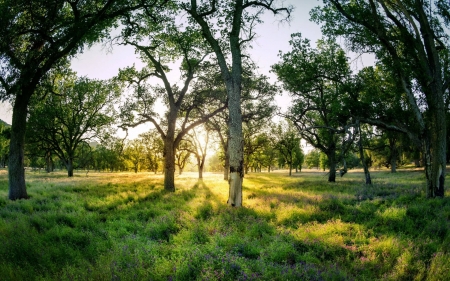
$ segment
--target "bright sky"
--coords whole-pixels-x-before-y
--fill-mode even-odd
[[[271,77],[272,82],[276,82],[276,78],[274,74],[269,73],[271,66],[279,61],[278,54],[281,49],[284,53],[290,50],[289,42],[291,33],[301,32],[304,38],[310,39],[312,43],[316,42],[321,36],[320,27],[314,23],[309,21],[309,12],[312,8],[322,3],[318,0],[284,0],[284,6],[293,5],[295,8],[290,23],[280,23],[278,18],[274,17],[271,13],[266,12],[263,17],[264,23],[258,26],[256,32],[259,35],[253,43],[251,52],[252,58],[260,67],[260,73]],[[129,46],[115,46],[113,50],[109,53],[99,44],[87,50],[72,60],[72,68],[81,76],[88,76],[89,78],[104,79],[108,79],[116,75],[119,68],[131,66],[134,62],[138,68],[141,64],[134,52],[134,48]],[[0,118],[10,124],[11,120],[12,112],[9,105],[4,104],[0,104]],[[286,109],[289,105],[290,100],[287,94],[276,97],[276,104],[283,109]],[[144,130],[137,128],[138,132]],[[130,132],[130,135],[137,134],[132,132]],[[178,81],[171,81],[172,84]]]

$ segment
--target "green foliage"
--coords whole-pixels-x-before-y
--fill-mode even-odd
[[[114,104],[120,95],[120,87],[111,81],[92,80],[85,77],[78,77],[69,68],[50,73],[52,81],[48,89],[39,89],[50,91],[44,98],[35,99],[29,111],[28,128],[27,133],[28,151],[32,160],[36,157],[41,157],[48,161],[48,155],[56,154],[66,167],[70,177],[75,165],[86,167],[91,159],[91,149],[88,143],[100,139],[114,122],[115,114]]]
[[[12,201],[6,200],[6,173],[0,169],[0,232],[3,242],[0,252],[0,270],[3,280],[169,280],[359,280],[410,280],[419,279],[442,280],[446,278],[449,265],[450,227],[447,222],[450,212],[450,199],[432,200],[424,198],[422,173],[400,170],[394,175],[385,170],[372,172],[374,183],[369,189],[364,186],[362,172],[350,172],[347,177],[332,184],[323,181],[323,172],[304,172],[292,178],[279,173],[261,173],[247,175],[244,180],[244,198],[250,197],[242,208],[229,208],[225,203],[227,197],[226,182],[221,182],[221,175],[206,174],[203,181],[196,181],[196,175],[180,177],[178,192],[164,193],[161,176],[150,173],[92,173],[87,177],[76,176],[69,182],[62,173],[42,174],[27,172],[31,199]]]

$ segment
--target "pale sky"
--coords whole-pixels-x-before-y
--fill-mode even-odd
[[[312,8],[322,3],[318,0],[285,0],[284,5],[293,5],[295,9],[291,16],[291,23],[280,23],[279,20],[270,13],[266,12],[263,17],[264,23],[259,25],[256,30],[258,37],[252,44],[251,56],[260,68],[258,72],[269,76],[272,82],[276,82],[276,78],[274,74],[269,73],[271,66],[279,61],[278,54],[280,50],[287,53],[290,49],[289,42],[291,33],[302,33],[302,37],[310,39],[313,44],[321,37],[320,27],[314,23],[309,21],[309,12]],[[87,50],[72,60],[72,69],[82,76],[99,79],[108,79],[116,75],[119,68],[131,66],[134,62],[138,68],[142,64],[134,53],[134,48],[129,46],[114,46],[113,50],[109,54],[100,43]],[[0,104],[0,118],[11,125],[11,120],[12,112],[9,105],[5,104]],[[276,104],[283,109],[288,108],[290,99],[287,94],[276,97]],[[178,81],[171,81],[172,84]]]

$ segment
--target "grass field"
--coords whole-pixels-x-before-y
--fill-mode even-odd
[[[288,178],[286,173],[259,173],[246,175],[244,182],[244,207],[235,209],[225,205],[229,187],[220,174],[206,174],[204,181],[197,181],[195,172],[176,177],[177,189],[176,193],[164,193],[162,176],[145,173],[81,173],[69,180],[63,172],[53,174],[26,172],[30,200],[7,201],[7,172],[0,169],[0,280],[450,280],[450,196],[443,199],[426,199],[424,193],[424,175],[422,171],[400,170],[396,175],[385,171],[372,172],[374,186],[366,187],[363,183],[363,173],[350,172],[335,183],[328,183],[324,172],[305,171]]]

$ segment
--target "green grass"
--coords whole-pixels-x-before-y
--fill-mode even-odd
[[[244,182],[244,208],[230,208],[226,205],[228,186],[220,174],[207,174],[203,181],[197,181],[195,173],[176,176],[177,192],[164,193],[162,176],[145,173],[90,173],[87,178],[83,172],[69,180],[61,173],[50,174],[26,172],[29,200],[7,201],[7,173],[0,169],[0,280],[450,280],[450,197],[439,199],[426,199],[424,193],[424,176],[422,172],[401,170],[395,175],[385,171],[372,172],[373,187],[364,186],[362,172],[350,172],[335,183],[328,183],[325,173],[309,171],[296,174],[290,177],[283,173],[259,173],[246,175]]]

